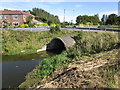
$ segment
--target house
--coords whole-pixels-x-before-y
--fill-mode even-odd
[[[13,10],[0,10],[0,27],[4,26],[2,25],[6,23],[3,22],[11,23],[12,26],[18,26],[25,23],[23,22],[26,22],[26,18],[31,15],[30,13],[21,11]]]

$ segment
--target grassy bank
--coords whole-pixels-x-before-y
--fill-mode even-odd
[[[118,53],[120,49],[115,49],[113,50],[102,53],[96,54],[89,56],[83,56],[78,59],[77,59],[72,62],[71,62],[67,65],[62,66],[50,75],[49,77],[45,78],[33,87],[33,88],[37,89],[44,88],[62,88],[91,88],[95,89],[100,88],[120,88],[119,83],[119,77],[120,73],[119,68],[120,70],[120,64],[118,56],[117,52]],[[102,66],[100,65],[103,64]]]
[[[76,35],[77,33],[78,32],[68,31],[61,31],[58,33],[51,33],[47,31],[41,32],[43,31],[35,31],[37,32],[31,31],[21,31],[7,30],[3,29],[5,30],[2,30],[2,54],[4,55],[8,55],[23,54],[36,53],[36,50],[42,48],[44,45],[49,43],[51,39],[55,37],[59,37],[69,35]]]
[[[22,83],[19,87],[22,88],[26,88],[30,87],[39,82],[50,75],[55,71],[60,68],[60,67],[64,65],[68,65],[69,63],[74,62],[74,61],[79,59],[82,56],[86,56],[84,55],[90,56],[90,54],[94,54],[99,52],[103,52],[109,50],[118,46],[120,42],[119,41],[118,33],[108,32],[84,32],[80,31],[82,32],[76,32],[79,34],[75,37],[76,44],[67,51],[65,51],[59,55],[58,55],[44,59],[39,65],[39,66],[35,67],[37,68],[35,69],[26,76],[26,81]]]

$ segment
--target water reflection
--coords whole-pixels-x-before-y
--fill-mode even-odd
[[[10,61],[8,62],[13,61],[20,61],[33,60],[37,59],[42,58],[48,57],[54,55],[53,53],[44,51],[42,52],[32,54],[22,55],[10,55],[6,56],[8,55],[3,55],[2,58],[2,62],[5,62]]]
[[[25,80],[25,75],[29,72],[33,70],[31,69],[34,69],[36,65],[37,65],[41,62],[43,58],[52,56],[55,54],[48,52],[40,52],[40,53],[25,55],[18,55],[6,56],[2,56],[2,87],[5,88],[11,87],[12,88],[16,87],[20,84]],[[1,61],[0,63],[1,65]]]

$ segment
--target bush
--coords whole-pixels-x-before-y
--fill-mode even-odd
[[[23,24],[19,26],[21,28],[25,28],[29,27],[28,24]]]
[[[60,32],[60,26],[58,25],[55,26],[55,31]]]
[[[51,57],[45,59],[40,63],[39,68],[40,72],[39,70],[39,75],[40,79],[42,79],[48,76],[49,75],[59,67],[62,65],[66,65],[69,61],[70,60],[72,60],[67,57],[67,53],[65,52],[62,53],[62,54]]]
[[[10,26],[9,28],[14,28],[14,26]]]
[[[32,22],[28,23],[28,26],[31,27],[35,27],[35,23],[30,23]]]
[[[47,23],[44,23],[40,24],[40,26],[48,26],[48,24]]]
[[[53,26],[51,27],[50,28],[50,32],[53,33],[55,32],[55,27]]]
[[[56,33],[61,31],[59,26],[57,25],[54,27],[53,25],[50,29],[51,34],[52,33]]]

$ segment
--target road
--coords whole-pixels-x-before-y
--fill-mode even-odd
[[[120,32],[120,29],[115,29],[117,30],[113,29],[106,29],[94,28],[84,28],[78,27],[76,28],[61,28],[64,30],[65,29],[69,30],[80,31],[80,30],[87,31],[85,30],[90,31],[109,31]]]
[[[107,31],[120,32],[120,29],[115,29],[117,30],[113,29],[107,29],[93,28],[86,28],[79,27],[75,28],[60,28],[63,30],[78,31],[82,31],[80,30],[87,31],[85,30],[89,31],[87,30],[94,31]],[[17,30],[23,30],[36,31],[49,31],[51,29],[49,28],[45,28],[47,27],[43,28],[10,28],[8,29]],[[1,27],[0,29],[2,29]]]

